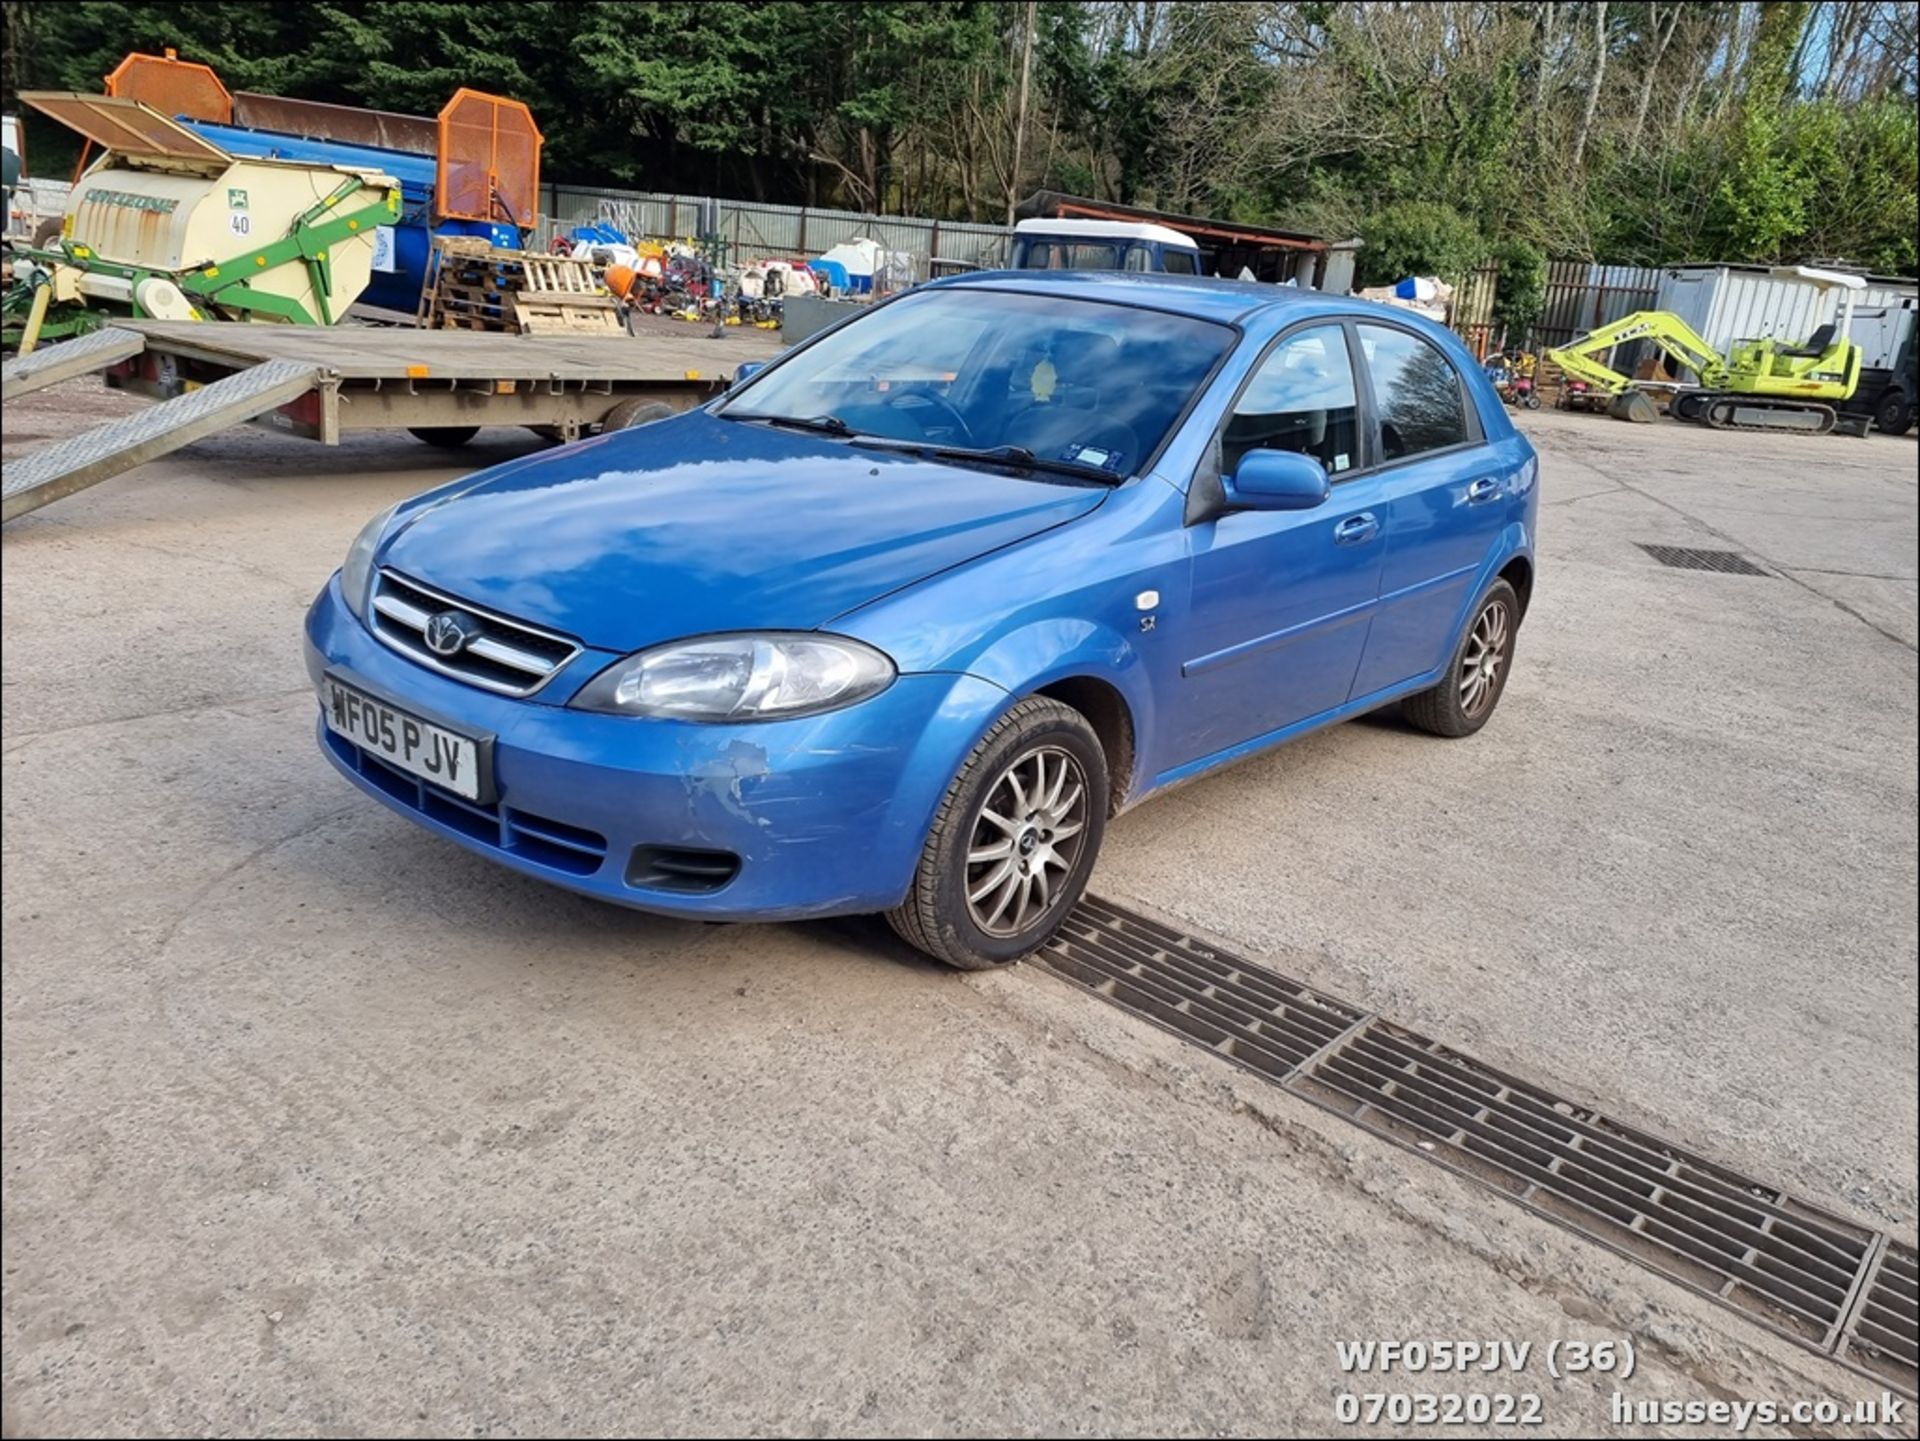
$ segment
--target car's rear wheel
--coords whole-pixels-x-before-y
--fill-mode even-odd
[[[1401,708],[1409,723],[1437,735],[1452,738],[1473,734],[1488,721],[1499,701],[1511,669],[1520,612],[1518,597],[1510,583],[1498,579],[1482,598],[1440,684],[1406,699]]]
[[[888,913],[890,923],[911,945],[961,969],[986,969],[1019,959],[1047,942],[1083,892],[1103,836],[1110,788],[1105,754],[1093,729],[1077,711],[1047,697],[1019,701],[978,743],[951,784],[933,823],[905,903]]]

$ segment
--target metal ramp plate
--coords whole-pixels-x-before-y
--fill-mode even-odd
[[[226,428],[245,422],[307,392],[324,372],[314,364],[282,359],[268,361],[130,416],[44,448],[0,468],[0,520],[5,522]]]
[[[0,370],[0,400],[7,401],[91,371],[100,370],[143,353],[147,338],[138,332],[110,327],[40,349],[28,355],[9,359]]]

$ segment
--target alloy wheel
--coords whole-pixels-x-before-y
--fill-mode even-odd
[[[1507,660],[1512,635],[1511,616],[1506,601],[1495,599],[1485,607],[1473,625],[1462,658],[1458,682],[1462,710],[1467,717],[1476,718],[1489,708],[1497,693],[1500,674]]]
[[[1067,749],[1041,745],[1014,758],[990,787],[970,838],[966,870],[967,901],[971,918],[986,934],[1002,938],[1015,936],[1029,929],[1047,913],[1078,865],[1085,839],[1088,787],[1082,765]]]

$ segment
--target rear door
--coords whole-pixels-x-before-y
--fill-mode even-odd
[[[1359,661],[1380,579],[1382,512],[1378,477],[1352,478],[1364,468],[1356,376],[1346,331],[1338,319],[1310,323],[1283,334],[1264,355],[1237,397],[1218,436],[1214,464],[1226,476],[1255,448],[1278,448],[1311,455],[1325,467],[1333,484],[1329,500],[1313,510],[1290,512],[1235,511],[1190,526],[1191,614],[1183,630],[1182,701],[1171,718],[1170,769],[1321,714],[1345,702]]]
[[[1357,699],[1429,673],[1446,661],[1478,575],[1508,519],[1511,502],[1507,460],[1489,444],[1460,371],[1440,348],[1408,326],[1370,320],[1355,324],[1379,465],[1375,475],[1384,527],[1380,598],[1350,695]]]

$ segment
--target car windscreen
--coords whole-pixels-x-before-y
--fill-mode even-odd
[[[819,339],[729,396],[718,413],[729,418],[806,423],[837,433],[968,450],[1010,450],[1117,479],[1139,472],[1161,443],[1237,334],[1227,326],[1180,315],[1078,298],[963,288],[939,288],[908,294]]]

